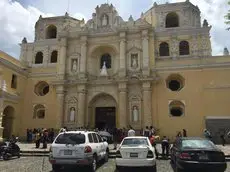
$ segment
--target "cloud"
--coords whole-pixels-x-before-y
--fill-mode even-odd
[[[4,51],[17,58],[19,58],[20,51],[20,47],[18,45],[21,41],[23,37],[27,37],[28,41],[34,41],[34,26],[40,15],[44,17],[53,16],[57,16],[64,15],[67,10],[70,15],[78,19],[84,18],[86,22],[92,15],[95,11],[95,7],[98,5],[107,2],[104,0],[86,0],[82,1],[70,0],[0,0],[0,9],[1,13],[0,20],[1,25],[0,30],[0,48]],[[202,19],[206,18],[212,27],[211,33],[211,37],[213,52],[214,55],[218,55],[222,54],[224,46],[230,47],[230,33],[226,30],[227,26],[224,24],[224,16],[227,12],[229,7],[227,4],[226,0],[220,0],[216,1],[212,0],[190,0],[194,5],[198,5],[201,11],[201,15]],[[143,1],[139,0],[134,2],[133,4],[133,0],[110,0],[109,2],[113,4],[117,10],[120,16],[127,20],[131,14],[136,19],[140,17],[141,12],[145,12],[152,6],[155,1],[153,0],[147,0]],[[168,0],[156,0],[158,4],[164,3]],[[184,0],[169,0],[169,2],[184,2]],[[69,9],[68,6],[68,2],[69,1]]]

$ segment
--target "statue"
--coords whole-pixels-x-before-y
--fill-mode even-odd
[[[103,63],[103,66],[101,70],[100,76],[108,76],[106,64],[105,60]]]
[[[132,62],[131,67],[133,68],[137,68],[138,67],[137,56],[135,53],[133,56],[132,54]]]
[[[131,22],[135,21],[134,20],[132,16],[133,15],[130,15],[129,20]]]
[[[75,119],[75,108],[73,106],[70,110],[70,114],[69,118],[70,122],[73,122]]]
[[[229,54],[228,48],[226,46],[224,49],[224,54],[223,52],[224,56],[228,56]]]
[[[139,117],[139,113],[138,108],[137,106],[133,106],[132,114],[133,118],[133,122],[138,122]]]
[[[72,71],[75,72],[77,71],[77,60],[75,60],[77,59],[73,60]]]
[[[204,19],[203,23],[203,27],[208,27],[209,25],[206,19]]]
[[[22,41],[22,44],[26,44],[27,42],[27,40],[25,36]]]
[[[102,21],[102,26],[106,26],[108,24],[107,21],[108,23],[107,17],[104,13],[104,15]]]

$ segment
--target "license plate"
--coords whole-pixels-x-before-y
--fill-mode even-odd
[[[201,160],[208,160],[208,156],[206,155],[200,155],[199,158]]]
[[[137,156],[138,158],[138,153],[130,153],[130,157],[136,158]]]
[[[72,155],[72,151],[70,150],[64,150],[64,155]]]

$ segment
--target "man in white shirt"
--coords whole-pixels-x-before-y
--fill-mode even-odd
[[[130,127],[130,128],[128,132],[128,137],[130,137],[135,136],[135,132],[131,126]]]

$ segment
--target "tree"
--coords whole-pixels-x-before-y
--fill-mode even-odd
[[[225,15],[226,21],[225,23],[228,25],[230,25],[230,11],[229,9],[227,15]],[[230,5],[230,0],[228,1],[228,5]],[[227,30],[230,30],[230,27],[228,27]]]

